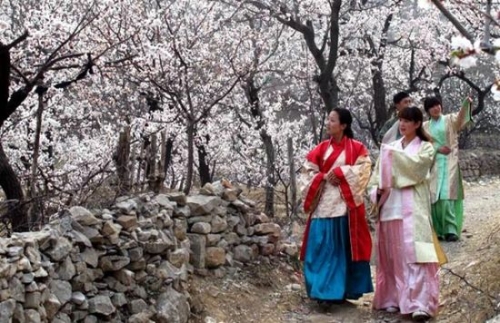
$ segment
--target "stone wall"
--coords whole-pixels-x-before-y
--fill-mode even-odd
[[[459,150],[459,162],[463,177],[468,180],[473,180],[483,176],[496,176],[500,175],[500,150],[475,149],[473,150]]]
[[[276,254],[278,250],[281,229],[264,215],[255,211],[253,202],[239,195],[239,191],[219,182],[207,185],[196,195],[187,197],[181,193],[170,193],[157,195],[147,194],[136,197],[121,197],[110,210],[89,210],[77,206],[53,216],[49,224],[38,232],[15,234],[10,238],[0,239],[0,322],[53,322],[57,323],[84,322],[166,322],[170,323],[187,322],[190,312],[190,296],[187,290],[187,281],[190,273],[223,275],[228,266],[246,263],[262,256]]]

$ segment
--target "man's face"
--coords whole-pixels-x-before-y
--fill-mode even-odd
[[[395,104],[396,109],[398,113],[402,111],[405,108],[409,107],[411,105],[412,101],[411,97],[406,97],[399,102]]]

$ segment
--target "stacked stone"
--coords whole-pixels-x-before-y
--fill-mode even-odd
[[[496,150],[460,150],[459,153],[459,162],[462,173],[464,179],[472,180],[477,179],[482,176],[493,176],[500,175],[500,151]]]
[[[266,216],[255,211],[253,202],[239,195],[238,190],[217,183],[206,185],[198,195],[186,197],[182,192],[156,195],[146,194],[136,197],[120,197],[110,210],[89,210],[78,206],[58,213],[42,231],[16,234],[7,239],[0,239],[0,322],[54,322],[58,323],[81,322],[187,322],[190,312],[187,281],[190,273],[209,274],[211,269],[216,274],[224,275],[224,265],[229,266],[250,262],[260,255],[277,254],[281,230],[279,226],[270,222]]]
[[[208,269],[217,269],[224,265],[232,266],[236,263],[247,263],[256,259],[259,255],[268,256],[277,254],[279,250],[279,243],[281,232],[280,226],[274,223],[264,214],[255,211],[255,202],[241,196],[238,189],[224,186],[222,182],[218,182],[211,184],[206,184],[200,191],[200,195],[188,197],[186,202],[192,213],[186,214],[189,230],[188,234],[192,249],[191,262],[195,266],[197,274],[206,275]],[[216,275],[224,275],[224,270],[220,269],[214,271]],[[178,214],[176,209],[173,214]]]

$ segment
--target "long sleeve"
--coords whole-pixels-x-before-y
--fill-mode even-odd
[[[457,132],[461,131],[464,127],[466,127],[471,120],[472,120],[471,115],[471,106],[470,102],[466,99],[465,99],[462,104],[460,111],[456,113],[454,113],[450,115],[454,130]]]
[[[379,180],[380,178],[379,186],[383,188],[403,188],[416,185],[428,179],[429,171],[432,166],[434,161],[435,151],[433,145],[425,141],[421,146],[417,154],[409,155],[404,151],[395,147],[387,145],[382,145],[381,152],[380,169]]]
[[[342,181],[345,181],[349,187],[354,199],[356,206],[360,205],[364,202],[363,197],[370,178],[371,171],[371,167],[372,163],[368,155],[364,155],[357,158],[354,165],[346,165],[334,168],[333,171],[337,178],[338,178]]]

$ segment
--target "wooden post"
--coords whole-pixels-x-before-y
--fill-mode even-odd
[[[290,197],[291,205],[291,215],[296,217],[297,213],[297,188],[295,172],[294,158],[293,143],[292,139],[291,137],[287,139],[287,145],[289,165],[290,188],[291,198]]]
[[[130,144],[130,127],[126,126],[119,136],[119,140],[117,149],[116,154],[116,163],[118,179],[118,188],[120,195],[124,195],[128,193],[130,189],[129,176],[130,178],[129,170]]]

